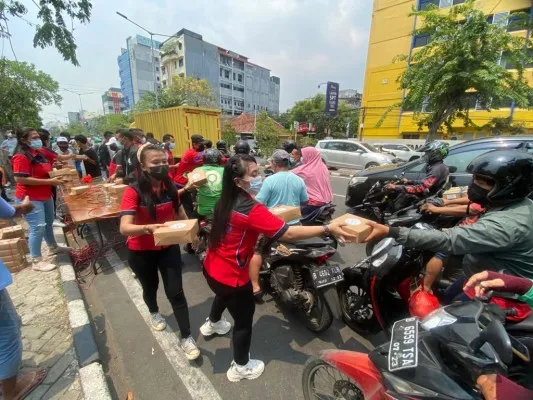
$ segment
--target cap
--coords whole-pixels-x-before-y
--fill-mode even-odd
[[[191,136],[191,141],[193,144],[196,143],[205,143],[205,140],[202,135],[195,134]]]
[[[116,144],[118,142],[116,138],[114,136],[110,138],[106,144],[108,146],[112,144]]]
[[[277,150],[272,154],[272,158],[271,156],[273,162],[278,163],[285,161],[289,161],[290,159],[290,157],[287,151],[283,150],[279,149],[281,150]]]
[[[56,143],[68,143],[68,139],[64,137],[60,136],[56,138]]]

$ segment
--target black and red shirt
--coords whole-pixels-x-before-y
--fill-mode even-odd
[[[134,224],[139,225],[161,224],[170,221],[176,220],[175,204],[171,200],[169,193],[164,190],[159,198],[154,192],[152,197],[156,210],[156,220],[154,221],[151,217],[148,209],[143,199],[140,195],[139,189],[134,186],[130,186],[125,189],[121,205],[121,215],[134,215]],[[152,234],[146,234],[133,237],[128,237],[127,243],[129,250],[160,250],[169,246],[156,246]]]
[[[234,287],[242,286],[249,282],[249,263],[254,253],[254,249],[260,233],[274,240],[280,237],[287,231],[288,227],[285,222],[273,214],[262,204],[255,201],[247,194],[242,193],[239,197],[234,206],[224,238],[215,250],[208,249],[204,263],[204,267],[209,276],[223,284]]]
[[[427,164],[426,169],[426,177],[420,182],[415,182],[404,185],[396,185],[397,188],[410,194],[421,195],[428,193],[429,195],[433,194],[441,188],[445,184],[449,174],[448,166],[441,161],[439,161],[433,164]]]
[[[39,179],[50,179],[49,173],[52,169],[52,165],[55,159],[51,153],[57,156],[56,152],[44,153],[42,149],[38,151],[31,149],[23,153],[18,153],[14,155],[12,159],[13,173],[15,177],[29,177]],[[48,184],[38,185],[25,185],[17,182],[15,194],[17,198],[22,200],[25,196],[29,196],[30,200],[35,201],[45,201],[50,199],[52,195],[52,186]]]
[[[187,174],[203,164],[203,152],[199,152],[194,149],[190,149],[185,151],[181,159],[174,177],[174,181],[178,184],[179,187],[183,187],[188,183]]]

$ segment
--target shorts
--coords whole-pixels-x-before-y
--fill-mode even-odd
[[[4,380],[16,376],[19,372],[22,360],[22,345],[20,328],[21,324],[21,320],[17,313],[6,289],[0,290],[0,380]]]

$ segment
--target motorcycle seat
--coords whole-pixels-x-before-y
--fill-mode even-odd
[[[524,332],[533,333],[533,314],[530,314],[528,317],[523,320],[519,322],[514,323],[512,322],[507,322],[505,326],[507,331],[511,333],[512,332]]]
[[[333,246],[334,244],[334,240],[330,238],[310,238],[308,239],[299,240],[295,241],[287,242],[287,244],[297,247],[316,247]]]

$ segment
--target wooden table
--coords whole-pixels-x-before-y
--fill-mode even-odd
[[[104,240],[101,229],[100,221],[111,218],[117,218],[120,214],[120,207],[122,195],[112,195],[107,191],[104,190],[102,185],[91,185],[89,191],[78,195],[72,195],[68,194],[67,190],[61,190],[61,194],[67,209],[74,223],[79,226],[92,222],[96,225],[99,241],[98,253],[95,258],[91,262],[91,266],[95,275],[97,274],[96,263],[102,254],[104,246]]]

